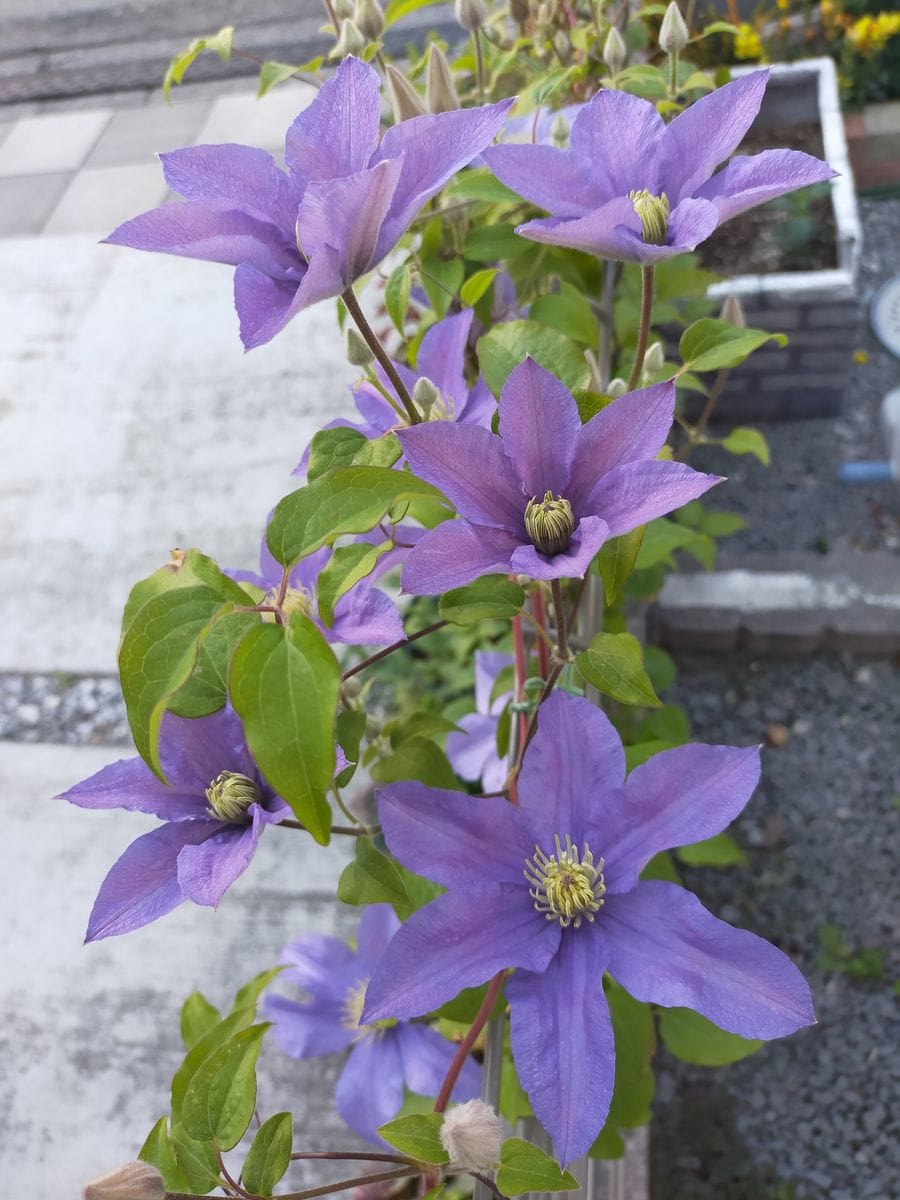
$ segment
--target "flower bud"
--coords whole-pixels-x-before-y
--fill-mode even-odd
[[[624,66],[627,56],[627,49],[624,41],[616,26],[611,26],[604,45],[602,56],[604,63],[615,76]]]
[[[665,361],[664,350],[661,342],[655,341],[647,350],[644,358],[643,367],[643,374],[651,376],[659,372],[663,368]]]
[[[570,39],[563,30],[558,29],[554,35],[553,40],[554,48],[559,59],[564,63],[568,61],[571,56],[572,47]]]
[[[662,21],[659,36],[659,45],[662,50],[671,55],[679,55],[690,40],[689,32],[675,0],[671,0]]]
[[[165,1183],[159,1171],[152,1165],[139,1161],[126,1164],[113,1172],[84,1186],[82,1194],[84,1200],[164,1200],[166,1193]]]
[[[568,547],[575,525],[574,515],[570,502],[548,490],[540,502],[534,496],[527,504],[524,516],[525,529],[532,544],[538,552],[547,556],[553,556],[564,552]]]
[[[735,326],[743,328],[746,324],[746,320],[743,308],[739,299],[735,296],[728,296],[723,304],[720,315],[722,320],[726,321]]]
[[[424,114],[426,110],[418,94],[408,80],[394,65],[389,63],[386,67],[386,79],[393,113],[396,121],[400,122]]]
[[[228,823],[236,823],[246,820],[249,807],[255,803],[259,803],[262,798],[258,785],[246,775],[236,772],[222,771],[205,790],[210,815]]]
[[[628,388],[625,380],[617,377],[611,380],[606,388],[606,394],[614,399],[619,397],[627,392]]]
[[[550,135],[552,143],[557,148],[564,149],[568,147],[569,141],[570,127],[569,123],[562,114],[557,114],[552,123],[550,129]]]
[[[439,390],[429,378],[423,376],[418,379],[413,389],[412,396],[414,403],[421,412],[427,416],[432,408],[438,400],[440,395]]]
[[[465,31],[471,33],[481,28],[487,18],[487,10],[484,0],[455,0],[455,16],[458,23]]]
[[[492,1107],[482,1100],[475,1099],[449,1107],[440,1128],[440,1140],[450,1159],[451,1168],[482,1173],[491,1172],[499,1161],[504,1132],[501,1120]]]
[[[630,192],[629,196],[636,214],[641,221],[642,231],[642,239],[646,244],[665,245],[668,219],[670,211],[669,201],[665,193],[654,195],[646,189]]]
[[[348,362],[352,365],[363,368],[369,365],[374,359],[373,352],[359,332],[354,327],[348,327],[345,332],[345,351]]]
[[[370,42],[378,41],[384,29],[384,14],[378,0],[357,0],[353,16],[354,24]]]
[[[354,0],[333,0],[333,7],[334,13],[339,23],[345,20],[353,17],[354,9]]]
[[[341,23],[338,41],[332,53],[332,57],[345,57],[351,55],[360,55],[368,45],[368,41],[361,31],[351,19],[346,19]]]
[[[460,102],[449,65],[446,58],[436,43],[432,43],[429,49],[426,71],[426,103],[428,111],[435,114],[451,111],[460,108]]]

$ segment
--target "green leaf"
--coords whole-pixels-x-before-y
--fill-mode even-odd
[[[387,311],[394,325],[401,337],[405,336],[405,330],[406,318],[409,306],[412,283],[412,272],[409,264],[405,263],[393,270],[387,281],[384,298]]]
[[[270,1196],[290,1165],[293,1142],[292,1115],[288,1112],[281,1112],[267,1119],[257,1131],[244,1162],[241,1178],[243,1187],[255,1195]]]
[[[297,74],[302,68],[291,64],[287,64],[273,60],[267,60],[260,65],[259,82],[257,94],[257,98],[263,97],[271,88]]]
[[[267,531],[268,547],[279,562],[288,567],[340,535],[367,532],[376,526],[396,503],[422,497],[441,501],[441,492],[408,472],[372,466],[339,467],[312,483],[293,492],[278,503]]]
[[[259,999],[266,987],[286,968],[282,964],[259,973],[246,983],[241,986],[236,993],[230,1012],[234,1013],[249,1009],[255,1012]]]
[[[156,1122],[143,1144],[138,1154],[138,1159],[155,1167],[163,1177],[167,1191],[185,1191],[192,1185],[178,1165],[173,1145],[168,1132],[168,1118],[164,1115]],[[216,1185],[213,1181],[207,1190]]]
[[[204,50],[215,51],[224,62],[230,58],[234,26],[225,26],[214,35],[195,39],[182,51],[173,57],[165,74],[162,87],[165,98],[169,99],[170,91],[173,84],[180,84],[188,68]]]
[[[713,318],[701,318],[686,329],[680,340],[679,351],[685,366],[693,371],[711,371],[731,368],[740,364],[755,350],[768,341],[774,341],[781,346],[787,345],[787,338],[782,334],[772,334],[766,331],[735,326],[728,322]]]
[[[487,168],[465,170],[461,173],[447,190],[446,197],[448,201],[470,200],[509,204],[521,204],[521,198],[497,179]]]
[[[465,280],[460,290],[460,299],[464,305],[474,307],[486,293],[499,271],[495,268],[488,268],[477,272]]]
[[[390,0],[384,11],[385,28],[387,28],[405,16],[422,8],[441,2],[443,0]]]
[[[378,1128],[379,1135],[392,1146],[401,1152],[419,1161],[436,1164],[445,1164],[449,1162],[449,1157],[440,1140],[440,1131],[445,1114],[443,1113],[415,1114],[398,1118]]]
[[[495,618],[507,619],[517,615],[524,603],[524,591],[521,586],[503,575],[482,576],[471,584],[447,592],[439,599],[439,613],[442,618],[456,625],[467,626],[484,619]]]
[[[659,739],[641,741],[625,747],[626,772],[629,773],[658,753],[673,747],[674,743]]]
[[[646,570],[661,562],[674,567],[672,551],[683,548],[698,537],[696,532],[688,527],[663,518],[657,518],[644,527],[644,534],[634,566],[636,570]]]
[[[587,389],[575,389],[572,393],[577,405],[581,423],[585,424],[597,414],[613,402],[613,397]]]
[[[232,659],[229,687],[232,702],[242,722],[250,751],[270,785],[290,806],[297,818],[320,844],[330,841],[331,814],[327,796],[332,784],[335,769],[334,724],[340,685],[340,668],[333,652],[316,627],[300,614],[295,614],[287,627],[265,624],[253,628],[240,643]]]
[[[668,851],[661,851],[652,857],[640,873],[639,878],[643,880],[659,880],[681,884],[681,880],[672,856]]]
[[[576,341],[593,349],[599,344],[599,326],[597,318],[585,296],[570,284],[562,283],[557,293],[543,295],[533,302],[529,310],[529,318],[566,334]]]
[[[767,441],[759,431],[748,427],[740,427],[735,429],[723,440],[722,444],[726,450],[736,455],[752,454],[765,466],[770,465],[770,453]]]
[[[738,843],[727,834],[721,833],[702,841],[678,848],[676,854],[679,860],[689,866],[715,866],[720,867],[746,864],[747,860],[745,853]]]
[[[564,334],[532,320],[518,320],[497,325],[478,340],[477,351],[482,375],[494,394],[498,395],[512,370],[529,355],[537,362],[558,377],[570,391],[589,386],[590,369],[579,346]]]
[[[410,898],[398,865],[394,861],[377,849],[369,837],[357,837],[355,847],[354,860],[345,867],[338,881],[337,896],[343,903],[358,906],[376,903],[389,903],[406,916],[412,909]]]
[[[734,1063],[756,1052],[764,1044],[762,1040],[746,1039],[722,1030],[704,1017],[690,1009],[682,1008],[662,1009],[659,1014],[659,1032],[662,1040],[671,1053],[683,1061],[702,1066],[719,1066]]]
[[[386,723],[382,730],[383,735],[389,737],[393,748],[397,748],[407,740],[417,737],[432,737],[445,733],[458,731],[459,727],[450,719],[432,711],[421,711],[406,717],[399,717]]]
[[[501,1151],[501,1161],[496,1177],[497,1188],[507,1196],[516,1196],[528,1192],[540,1192],[574,1190],[581,1186],[570,1172],[562,1169],[554,1159],[536,1146],[522,1139],[513,1137],[504,1141]]]
[[[730,536],[748,527],[748,522],[738,514],[723,510],[704,510],[700,523],[702,532],[713,538],[721,538]]]
[[[353,465],[365,466],[390,467],[400,458],[402,451],[399,441],[394,433],[390,432],[377,438],[366,439],[353,458]]]
[[[587,649],[576,656],[575,666],[586,682],[603,694],[608,695],[625,704],[657,707],[661,704],[643,667],[641,643],[634,636],[626,632],[620,633],[601,632],[595,635]]]
[[[465,276],[465,265],[459,257],[448,258],[441,256],[419,259],[419,274],[422,285],[436,314],[441,318],[445,315]]]
[[[180,1027],[182,1039],[188,1051],[222,1019],[221,1012],[198,991],[194,991],[185,1001],[181,1009]]]
[[[194,1074],[186,1092],[182,1109],[182,1121],[189,1136],[199,1141],[214,1140],[220,1149],[228,1150],[234,1147],[248,1128],[256,1105],[256,1064],[264,1036],[270,1025],[263,1023],[243,1030],[211,1054]]]
[[[405,780],[417,780],[431,787],[455,790],[459,787],[458,779],[445,754],[433,741],[421,736],[414,736],[402,742],[393,754],[381,759],[370,768],[371,778],[376,782],[384,784]]]
[[[644,647],[644,666],[653,687],[657,693],[669,689],[675,682],[677,671],[672,657],[660,647],[649,645]]]
[[[345,709],[338,714],[336,721],[336,739],[344,753],[349,765],[336,778],[337,785],[342,788],[349,783],[355,772],[359,760],[360,744],[367,725],[367,716],[364,710]]]
[[[605,1160],[617,1159],[623,1157],[626,1149],[624,1141],[614,1126],[607,1122],[588,1152],[589,1158]]]
[[[311,482],[336,467],[350,467],[355,456],[367,440],[364,435],[357,430],[341,426],[330,429],[321,429],[314,434],[311,444],[307,470],[307,481]]]
[[[199,1141],[191,1137],[180,1122],[175,1122],[172,1127],[170,1139],[178,1169],[186,1179],[188,1184],[187,1191],[197,1194],[206,1194],[219,1184],[219,1169],[214,1146],[211,1141]]]
[[[718,33],[727,33],[735,35],[740,32],[739,28],[730,22],[722,21],[715,21],[703,27],[700,37],[706,37]]]
[[[194,1074],[213,1051],[225,1043],[240,1030],[251,1024],[255,1016],[255,1007],[251,1006],[241,1010],[233,1011],[199,1039],[187,1054],[173,1077],[171,1087],[171,1108],[173,1120],[179,1120],[184,1096]]]
[[[653,1017],[650,1005],[634,999],[621,987],[612,982],[606,994],[613,1027],[615,1043],[615,1082],[608,1120],[618,1127],[632,1128],[647,1121],[655,1089],[655,1083],[651,1063],[655,1047],[655,1034]]]
[[[624,586],[636,565],[643,539],[646,526],[639,526],[628,533],[616,536],[607,540],[600,549],[597,559],[598,568],[603,581],[606,605],[611,608],[618,602]]]
[[[243,586],[224,574],[213,559],[193,548],[185,552],[173,551],[171,560],[143,580],[138,581],[132,588],[124,608],[121,632],[123,638],[143,606],[151,599],[164,592],[197,585],[204,585],[219,593],[223,601],[230,600],[240,605],[247,602],[247,594]]]
[[[533,252],[527,241],[515,233],[515,224],[508,222],[499,222],[475,227],[468,235],[463,246],[463,253],[466,259],[472,262],[490,263],[517,258],[527,251]]]
[[[231,657],[237,645],[249,629],[261,623],[261,615],[251,612],[230,612],[218,617],[201,635],[195,664],[187,679],[166,701],[165,708],[175,715],[190,718],[202,717],[221,710],[227,700],[227,680]]]
[[[372,573],[382,555],[393,548],[393,542],[387,540],[378,545],[358,542],[336,548],[317,579],[316,593],[320,618],[327,627],[333,624],[335,606],[339,599],[352,589],[359,581]]]

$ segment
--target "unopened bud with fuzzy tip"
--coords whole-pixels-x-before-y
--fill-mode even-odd
[[[471,33],[481,28],[487,18],[487,10],[484,0],[455,0],[454,12],[458,24],[467,32]]]
[[[721,319],[728,322],[733,325],[742,328],[746,326],[746,320],[744,311],[740,301],[737,296],[728,296],[723,304],[721,311]]]
[[[614,399],[619,397],[626,393],[628,389],[627,383],[624,379],[616,377],[611,380],[606,388],[606,394]]]
[[[460,102],[449,65],[445,56],[436,44],[432,43],[429,49],[426,71],[426,102],[428,111],[434,114],[452,111],[460,107]]]
[[[420,97],[406,77],[392,64],[386,64],[386,80],[395,121],[399,122],[425,114],[426,109]]]
[[[372,350],[358,331],[352,327],[348,327],[345,332],[345,349],[347,360],[351,365],[359,367],[366,367],[373,361],[374,357]]]
[[[377,0],[357,0],[353,15],[353,21],[362,34],[367,37],[370,42],[378,41],[384,29],[384,13]]]
[[[501,1120],[492,1107],[482,1100],[476,1099],[452,1106],[447,1112],[440,1128],[440,1140],[450,1159],[451,1168],[484,1174],[492,1171],[499,1161],[504,1132]]]
[[[438,400],[440,395],[438,388],[429,378],[423,376],[418,379],[413,389],[412,397],[415,405],[426,417]]]
[[[563,552],[567,549],[576,524],[572,507],[568,500],[547,490],[542,500],[538,500],[536,496],[529,500],[525,508],[524,521],[526,532],[532,544],[539,553],[552,557]]]
[[[644,375],[651,376],[662,370],[665,362],[665,357],[662,343],[656,341],[650,346],[646,352],[643,364],[643,371]]]
[[[675,0],[671,0],[667,9],[660,27],[659,40],[660,48],[669,55],[679,55],[690,40],[689,32]]]
[[[611,26],[604,45],[602,57],[605,64],[614,75],[621,71],[627,58],[627,49],[624,41],[616,26]]]
[[[151,1165],[140,1161],[136,1161],[126,1164],[115,1171],[86,1185],[82,1191],[83,1200],[164,1200],[167,1192],[163,1177],[157,1169]]]
[[[354,0],[333,0],[333,6],[334,14],[339,23],[344,20],[352,18],[354,11]]]
[[[341,23],[338,41],[332,53],[332,57],[343,57],[362,54],[369,42],[352,19],[347,19]]]

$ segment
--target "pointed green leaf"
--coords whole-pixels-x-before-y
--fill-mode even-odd
[[[259,973],[239,988],[235,995],[230,1012],[235,1013],[249,1008],[255,1012],[260,997],[267,986],[286,968],[282,964]]]
[[[774,341],[780,346],[787,345],[787,338],[782,334],[773,334],[766,331],[735,326],[726,321],[712,318],[702,318],[688,327],[680,339],[679,352],[686,367],[695,372],[729,369],[740,364],[756,349],[768,341]]]
[[[606,993],[614,1033],[616,1062],[614,1088],[608,1119],[615,1126],[629,1129],[647,1121],[655,1089],[655,1083],[651,1063],[655,1048],[655,1031],[652,1011],[650,1005],[634,999],[619,985],[612,983]]]
[[[405,780],[417,780],[431,787],[453,790],[459,788],[459,781],[443,750],[427,737],[415,736],[403,741],[392,754],[381,759],[369,769],[374,782],[385,784]]]
[[[485,294],[490,287],[498,272],[498,268],[488,268],[476,272],[466,280],[460,289],[460,298],[464,305],[474,307]]]
[[[354,860],[345,867],[338,882],[337,896],[343,903],[358,906],[375,903],[389,903],[407,915],[413,908],[399,867],[388,857],[376,848],[371,838],[359,836],[356,840]]]
[[[241,1179],[243,1187],[255,1195],[270,1196],[290,1165],[293,1142],[292,1115],[288,1111],[274,1115],[266,1120],[256,1133],[244,1163]]]
[[[520,1138],[509,1138],[502,1144],[500,1165],[496,1177],[497,1187],[507,1196],[517,1196],[527,1192],[540,1192],[574,1190],[579,1187],[578,1182],[570,1172],[561,1168],[554,1159],[536,1146]]]
[[[261,98],[276,85],[296,75],[301,68],[292,64],[287,64],[273,60],[267,60],[262,63],[260,68],[257,98]]]
[[[588,386],[591,373],[581,348],[565,334],[532,320],[517,320],[496,326],[479,339],[477,350],[482,375],[493,393],[498,395],[512,370],[528,356],[553,373],[571,390]]]
[[[626,704],[659,707],[661,704],[643,667],[641,643],[630,633],[610,633],[602,632],[594,636],[588,649],[577,655],[574,665],[586,682],[600,692]]]
[[[752,454],[765,466],[770,465],[770,451],[767,441],[759,431],[748,427],[740,427],[733,430],[722,442],[723,447],[732,454],[739,455]]]
[[[563,282],[558,292],[541,295],[529,308],[529,318],[564,333],[581,344],[594,349],[599,343],[599,324],[588,299],[572,285]]]
[[[754,1053],[764,1045],[763,1040],[745,1039],[722,1030],[700,1014],[685,1008],[661,1009],[659,1016],[659,1031],[661,1039],[669,1050],[682,1061],[704,1066],[719,1066],[734,1063]]]
[[[393,547],[392,541],[388,540],[378,545],[358,542],[336,548],[317,579],[316,592],[320,618],[328,628],[333,624],[335,606],[339,599],[352,589],[360,580],[370,575],[377,565],[379,558]]]
[[[191,1137],[180,1122],[175,1122],[172,1126],[170,1138],[178,1169],[188,1181],[187,1191],[197,1194],[206,1194],[219,1184],[219,1170],[214,1146],[211,1140],[200,1141]]]
[[[181,1109],[186,1091],[195,1073],[211,1054],[239,1031],[251,1024],[255,1016],[255,1008],[251,1006],[231,1013],[206,1033],[192,1046],[173,1077],[171,1087],[171,1107],[173,1122],[180,1119]]]
[[[353,465],[364,466],[389,467],[394,465],[401,457],[402,451],[399,441],[394,433],[390,432],[377,438],[366,439],[353,458]]]
[[[496,618],[507,619],[517,615],[524,603],[524,591],[521,586],[503,575],[488,575],[478,579],[471,584],[450,591],[441,596],[439,603],[440,617],[456,625],[467,626],[484,619]]]
[[[611,608],[618,602],[624,586],[635,567],[640,550],[646,526],[639,526],[628,533],[611,538],[600,548],[597,561],[600,574],[603,580],[606,605]]]
[[[319,843],[326,845],[330,838],[331,814],[327,796],[333,780],[335,764],[334,723],[340,685],[340,669],[334,654],[316,627],[304,617],[295,613],[287,627],[265,624],[257,626],[243,638],[232,658],[229,686],[232,702],[241,720],[250,750],[269,784],[291,807],[297,818]]]
[[[310,447],[306,479],[310,483],[336,467],[349,467],[353,462],[355,456],[367,442],[366,436],[357,430],[342,426],[329,429],[321,429],[314,434]]]
[[[393,271],[389,277],[385,289],[384,301],[389,315],[396,329],[401,336],[405,336],[405,328],[410,299],[412,280],[411,268],[409,263],[404,263]]]
[[[234,26],[225,26],[214,35],[193,40],[186,49],[175,55],[172,59],[164,77],[162,88],[165,97],[168,101],[172,84],[181,84],[188,68],[204,50],[215,51],[224,62],[230,58]]]
[[[222,1016],[218,1009],[207,1000],[198,990],[190,994],[182,1006],[180,1022],[181,1036],[188,1052],[204,1036],[222,1020]]]
[[[256,1064],[264,1036],[270,1025],[263,1023],[243,1030],[211,1054],[195,1073],[188,1087],[182,1108],[182,1120],[187,1134],[199,1141],[214,1140],[220,1149],[227,1150],[236,1145],[250,1124],[256,1104]]]
[[[227,700],[227,681],[231,658],[236,647],[245,634],[263,620],[260,614],[251,612],[227,612],[220,616],[201,634],[196,660],[188,679],[166,700],[165,709],[178,716],[193,718],[209,715],[223,708]],[[248,597],[245,603],[254,602]]]
[[[672,551],[683,548],[698,536],[693,529],[664,518],[657,518],[644,527],[644,535],[638,551],[635,566],[635,570],[645,570],[661,562],[674,567]]]
[[[738,843],[726,833],[722,833],[696,843],[678,848],[675,853],[680,861],[690,866],[720,866],[745,865],[747,861],[746,855]]]
[[[164,1115],[156,1123],[148,1135],[138,1154],[138,1159],[156,1168],[162,1174],[167,1191],[186,1191],[191,1185],[191,1181],[185,1177],[177,1162],[174,1147],[168,1133],[168,1118]]]
[[[440,1140],[440,1131],[445,1114],[443,1113],[415,1114],[398,1118],[378,1128],[379,1135],[392,1146],[401,1152],[419,1161],[437,1164],[445,1164],[449,1162],[449,1157]]]

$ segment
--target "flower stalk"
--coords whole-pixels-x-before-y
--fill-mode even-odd
[[[649,339],[651,323],[654,293],[654,266],[645,264],[642,268],[642,295],[640,321],[634,359],[627,386],[628,391],[634,390],[640,380]]]
[[[342,293],[341,298],[361,334],[390,381],[405,411],[410,425],[418,424],[421,418],[406,387],[402,381],[394,365],[368,321],[351,286]]]

